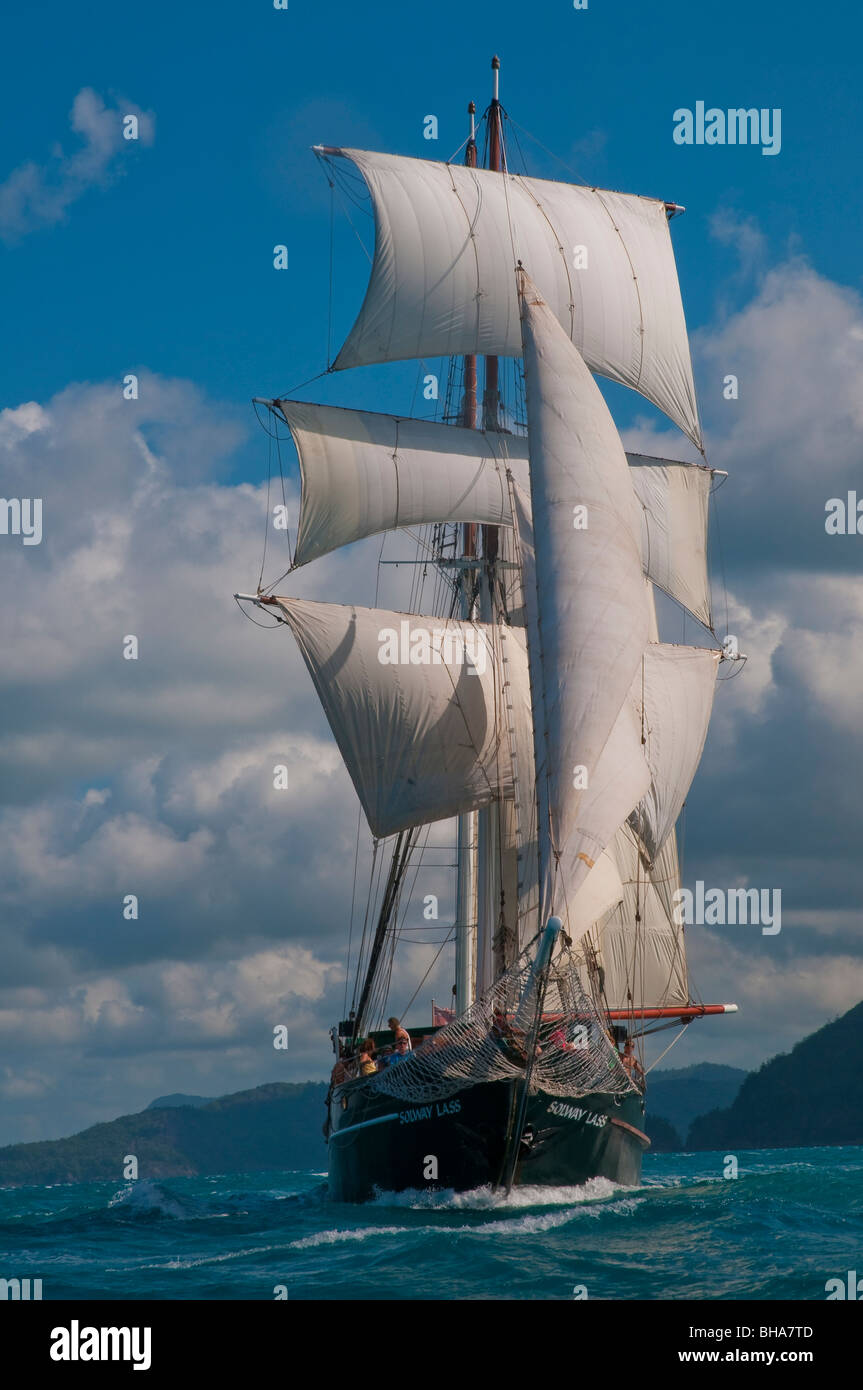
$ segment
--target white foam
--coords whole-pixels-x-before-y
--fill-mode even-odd
[[[452,1210],[501,1210],[555,1206],[579,1206],[586,1203],[606,1201],[621,1191],[632,1191],[601,1177],[596,1177],[579,1186],[550,1186],[526,1185],[514,1187],[508,1196],[501,1191],[495,1192],[489,1184],[469,1191],[456,1193],[451,1189],[437,1190],[409,1189],[398,1192],[376,1191],[374,1201],[380,1205],[417,1209]]]
[[[434,1232],[438,1228],[430,1227],[414,1228],[390,1226],[363,1227],[355,1230],[332,1230],[323,1232],[292,1242],[288,1248],[297,1249],[308,1249],[323,1245],[331,1245],[346,1241],[356,1240],[361,1241],[366,1239],[384,1235],[415,1234]]]
[[[183,1260],[178,1257],[170,1261],[161,1263],[143,1265],[142,1269],[182,1269],[193,1268],[208,1264],[225,1262],[258,1254],[268,1254],[280,1249],[289,1248],[284,1245],[270,1245],[259,1247],[255,1247],[204,1257]]]

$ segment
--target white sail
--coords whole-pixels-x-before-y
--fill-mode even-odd
[[[526,438],[505,433],[480,431],[385,414],[281,400],[278,406],[290,428],[300,463],[303,487],[294,565],[300,566],[345,545],[386,530],[426,524],[472,522],[512,528],[513,521],[505,472],[509,467],[518,486],[528,488],[528,446]],[[706,546],[709,495],[713,473],[708,467],[628,454],[633,486],[641,508],[642,565],[645,575],[708,626],[712,626]]]
[[[645,792],[651,779],[631,706],[621,715],[648,639],[650,603],[642,575],[638,510],[622,445],[604,401],[583,360],[526,276],[523,303],[524,359],[530,441],[530,471],[534,548],[532,583],[526,545],[522,543],[534,725],[544,915],[553,910],[567,921],[568,907],[608,841]],[[613,733],[615,737],[603,770],[599,761]]]
[[[641,679],[637,676],[632,689],[632,699],[643,733],[645,754],[651,775],[650,789],[630,818],[651,857],[655,858],[676,822],[701,758],[713,703],[720,652],[710,649],[650,643],[645,650]]]
[[[302,565],[352,542],[386,530],[438,522],[478,522],[499,526],[512,526],[506,471],[514,445],[514,464],[523,483],[527,477],[527,442],[519,437],[370,412],[282,400],[278,406],[290,428],[300,463],[303,488],[294,565]]]
[[[577,941],[614,908],[623,901],[625,891],[617,864],[608,849],[604,849],[585,879],[570,906],[567,932],[571,940]]]
[[[690,1002],[682,926],[674,921],[672,906],[674,889],[680,885],[675,836],[670,835],[654,864],[648,868],[645,856],[639,856],[637,838],[629,827],[622,827],[606,852],[614,862],[623,885],[622,900],[591,933],[590,938],[597,947],[604,974],[604,992],[609,1008],[674,1006]]]
[[[294,634],[373,833],[380,838],[410,826],[438,821],[513,794],[510,740],[497,721],[502,692],[522,709],[530,708],[523,634],[512,628],[504,634],[509,658],[502,676],[500,652],[501,634],[487,625],[277,596],[278,603]]]
[[[701,757],[714,694],[719,651],[649,642],[584,798],[579,817],[598,843],[609,844],[619,824],[603,817],[608,806],[612,819],[632,787],[632,764],[638,765],[642,746],[649,770],[650,785],[629,818],[652,860],[656,858],[672,832]],[[570,934],[574,939],[624,897],[620,879],[616,883],[611,856],[606,852],[595,864],[574,899],[575,919],[571,917]]]
[[[652,582],[680,603],[707,627],[713,628],[707,556],[708,506],[714,471],[705,466],[684,464],[628,453],[633,485],[642,510],[642,560],[644,573]]]
[[[552,311],[591,369],[638,391],[671,418],[701,448],[701,437],[686,328],[665,205],[659,200],[521,176],[343,148],[326,152],[351,158],[368,184],[374,204],[376,239],[371,278],[360,314],[334,365],[337,369],[410,358],[425,359],[469,353],[519,356],[521,340],[514,274],[517,260],[525,264]]]

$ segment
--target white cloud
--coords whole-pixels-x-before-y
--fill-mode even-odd
[[[154,115],[132,103],[120,101],[113,107],[106,106],[102,98],[90,88],[82,88],[75,97],[70,115],[71,128],[81,143],[70,155],[56,146],[48,163],[41,165],[28,161],[11,172],[0,186],[0,238],[12,243],[37,228],[61,221],[69,207],[91,187],[105,185],[121,168],[121,154],[139,144],[150,145],[154,137]],[[138,119],[138,140],[124,139],[122,117],[133,114]]]

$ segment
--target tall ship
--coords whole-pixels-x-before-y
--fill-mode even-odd
[[[674,203],[514,172],[494,58],[492,99],[478,128],[473,105],[464,151],[448,163],[350,149],[315,146],[332,189],[370,196],[375,227],[370,278],[359,316],[327,372],[414,359],[434,418],[355,410],[285,398],[257,398],[272,436],[289,431],[298,456],[303,491],[288,574],[362,538],[398,531],[414,548],[398,568],[409,580],[400,610],[321,602],[274,591],[286,577],[236,597],[290,630],[303,657],[373,837],[366,921],[348,945],[354,996],[332,1033],[335,1058],[325,1123],[330,1197],[356,1203],[383,1191],[584,1184],[594,1177],[638,1185],[645,1149],[645,1038],[736,1006],[697,1002],[686,966],[676,825],[705,744],[720,662],[731,658],[714,632],[707,561],[708,513],[717,474],[706,464],[669,223],[682,209]],[[454,919],[447,931],[454,991],[405,1037],[388,993],[432,827],[452,826]],[[657,406],[696,448],[699,464],[626,453],[594,373],[630,388]],[[695,645],[659,641],[656,593],[695,631]],[[446,363],[442,386],[428,363]]]

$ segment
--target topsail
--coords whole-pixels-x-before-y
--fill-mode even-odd
[[[289,426],[301,465],[302,495],[294,564],[303,565],[337,548],[383,531],[425,524],[471,522],[512,528],[513,520],[507,474],[528,495],[528,441],[523,437],[496,431],[475,430],[386,414],[295,401],[281,400],[278,408]],[[642,567],[646,576],[708,627],[712,627],[707,561],[708,501],[714,473],[707,467],[628,453],[633,487],[640,507]]]
[[[375,252],[369,285],[360,314],[334,364],[336,369],[406,359],[477,353],[518,357],[522,349],[513,267],[518,260],[528,267],[538,290],[590,369],[638,391],[672,419],[700,450],[702,443],[688,341],[665,205],[659,200],[512,174],[350,149],[326,149],[354,161],[371,191],[375,216]]]

